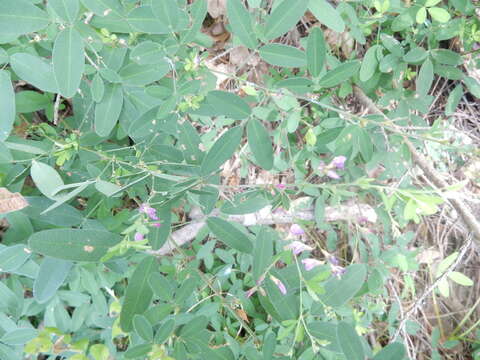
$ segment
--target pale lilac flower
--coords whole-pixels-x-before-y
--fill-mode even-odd
[[[162,226],[162,224],[158,222],[152,224],[153,227],[157,227],[158,228]]]
[[[323,262],[315,259],[307,258],[309,259],[302,259],[302,263],[304,266],[306,271],[309,271],[318,266],[323,265]]]
[[[337,180],[341,178],[335,171],[331,170],[327,171],[326,175],[331,178]]]
[[[287,290],[284,284],[277,278],[273,276],[270,276],[270,279],[275,283],[279,290],[283,295],[285,295],[287,294]]]
[[[333,265],[331,263],[330,267],[331,267],[332,274],[339,278],[344,274],[345,274],[346,270],[344,267]]]
[[[144,235],[138,232],[136,234],[135,232],[134,239],[136,241],[142,241],[144,239]]]
[[[151,207],[147,204],[142,204],[139,208],[139,212],[144,213],[151,219],[154,220],[159,220],[159,219],[156,213],[156,209],[155,209]]]
[[[297,236],[305,234],[305,232],[301,227],[300,225],[296,224],[292,224],[290,228],[290,233]]]
[[[334,256],[330,256],[329,255],[328,260],[332,265],[337,266],[339,265],[339,263],[338,259]]]
[[[284,247],[287,250],[292,250],[293,254],[296,255],[297,255],[303,252],[304,251],[309,251],[313,250],[313,248],[307,245],[302,242],[298,241],[294,241]]]
[[[263,275],[256,281],[256,285],[259,286],[262,284],[265,278],[265,275]]]
[[[285,184],[278,184],[274,186],[279,190],[283,190],[287,187],[286,186]]]
[[[245,292],[245,294],[246,298],[250,298],[257,290],[257,289],[258,288],[254,287]]]
[[[334,157],[330,164],[330,166],[334,167],[337,169],[344,169],[345,167],[346,157],[344,156],[338,156]]]

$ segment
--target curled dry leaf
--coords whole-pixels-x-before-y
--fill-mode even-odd
[[[226,0],[208,0],[207,7],[208,12],[213,19],[218,18],[218,17],[226,15]]]
[[[3,214],[11,212],[20,210],[28,206],[28,203],[21,194],[17,193],[12,193],[7,189],[2,187],[0,190],[0,214]]]

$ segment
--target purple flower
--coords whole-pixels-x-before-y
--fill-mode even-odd
[[[246,298],[250,298],[257,290],[257,289],[258,288],[254,287],[245,292],[245,294]]]
[[[270,278],[276,285],[281,293],[284,295],[288,294],[287,293],[287,290],[284,284],[277,278],[271,275]]]
[[[135,232],[134,239],[136,241],[142,241],[144,239],[144,235],[138,232],[136,234]]]
[[[292,224],[290,228],[290,233],[297,236],[305,234],[305,231],[299,226],[301,225],[296,224]]]
[[[147,204],[142,204],[139,208],[139,212],[141,213],[145,213],[150,219],[155,220],[159,220],[159,219],[156,213],[156,209],[155,209],[151,207]]]
[[[338,156],[334,157],[330,164],[330,166],[334,167],[337,169],[344,169],[345,167],[346,157],[344,156]]]
[[[158,222],[152,224],[153,227],[157,227],[158,228],[162,226],[162,224]]]
[[[297,255],[304,251],[309,251],[313,250],[313,248],[307,245],[302,242],[298,241],[294,241],[284,247],[287,250],[292,250],[293,254],[296,255]]]
[[[337,180],[341,178],[336,172],[332,170],[328,170],[326,174],[329,177],[333,179],[336,179]]]
[[[279,190],[283,190],[287,187],[286,186],[285,184],[278,184],[274,186]]]
[[[302,259],[302,262],[304,266],[306,271],[309,271],[318,266],[323,265],[323,262],[315,259],[307,258],[309,259]]]
[[[332,274],[339,278],[344,274],[345,274],[346,270],[344,267],[338,266],[332,264],[330,265],[332,273]]]
[[[338,259],[334,256],[330,256],[329,255],[328,260],[332,265],[337,266],[339,265],[339,263]]]

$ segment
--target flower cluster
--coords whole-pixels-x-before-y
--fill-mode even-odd
[[[327,259],[331,269],[333,275],[340,277],[346,272],[345,268],[339,265],[338,259],[325,251],[322,251]],[[307,245],[302,242],[298,241],[292,241],[291,243],[285,246],[285,250],[291,250],[296,257],[305,251],[311,251],[314,249],[312,247]],[[303,264],[306,271],[310,271],[316,267],[326,264],[324,263],[326,262],[311,258],[301,259],[302,264]]]
[[[344,156],[335,156],[330,163],[331,164],[325,165],[322,161],[320,164],[318,168],[318,170],[322,172],[325,175],[333,179],[337,180],[341,178],[335,170],[343,170],[345,167],[346,157]]]
[[[152,207],[147,204],[143,203],[144,204],[141,204],[138,210],[141,214],[145,214],[151,220],[156,221],[152,223],[150,225],[157,228],[162,226],[162,225],[159,221],[158,223],[159,218],[156,209]],[[140,232],[136,232],[134,236],[134,240],[136,241],[140,241],[144,240],[144,234]]]

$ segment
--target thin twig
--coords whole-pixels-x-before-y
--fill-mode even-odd
[[[54,104],[53,117],[53,124],[56,125],[58,124],[59,114],[59,108],[60,104],[61,96],[60,94],[57,94],[56,99]]]
[[[411,308],[412,309],[408,310],[402,318],[398,327],[391,341],[394,342],[403,331],[404,333],[406,323],[422,305],[425,300],[430,294],[438,285],[441,281],[447,277],[462,261],[467,252],[470,248],[473,242],[472,240],[472,236],[469,236],[459,249],[459,254],[457,258],[453,264],[449,266],[445,272],[432,283],[417,300]]]
[[[410,150],[414,162],[422,169],[425,174],[436,187],[440,189],[447,189],[449,185],[432,166],[430,162],[419,152],[406,135],[403,135],[404,142]],[[464,201],[458,198],[450,198],[449,201],[453,207],[461,217],[468,228],[473,235],[474,240],[480,245],[480,225],[477,221],[470,208]],[[356,86],[354,86],[354,93],[356,97],[367,109],[374,114],[380,115],[388,119],[384,113],[375,105],[371,99],[367,97],[363,90]]]

